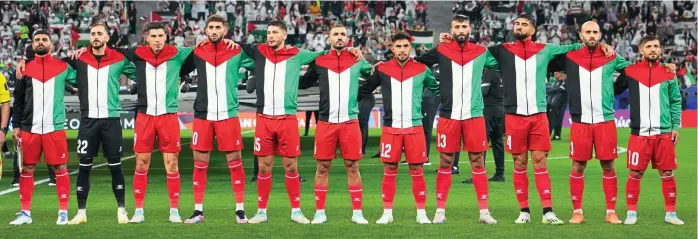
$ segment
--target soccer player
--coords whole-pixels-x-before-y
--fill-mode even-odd
[[[325,210],[325,201],[328,188],[328,176],[332,161],[336,156],[337,144],[339,144],[347,173],[348,187],[352,204],[353,214],[351,221],[358,224],[369,224],[362,214],[362,182],[360,177],[358,160],[362,159],[361,136],[358,120],[358,102],[359,76],[369,77],[373,66],[364,59],[356,62],[353,55],[346,50],[349,39],[346,28],[341,25],[334,25],[329,31],[330,52],[316,58],[300,81],[300,89],[308,88],[316,83],[320,82],[319,122],[317,126],[315,138],[315,151],[314,156],[317,161],[317,169],[315,179],[315,188],[316,212],[311,224],[321,224],[327,221]]]
[[[193,67],[182,68],[184,64],[191,65],[193,48],[180,48],[167,45],[168,34],[164,24],[159,22],[150,22],[145,28],[147,46],[139,46],[125,50],[117,49],[136,66],[136,81],[138,88],[137,116],[135,124],[134,141],[134,151],[136,155],[136,168],[133,181],[135,205],[135,213],[129,222],[134,223],[141,223],[145,221],[143,208],[147,186],[147,175],[156,136],[159,142],[159,148],[162,153],[167,175],[167,183],[170,209],[169,221],[173,223],[182,223],[178,209],[180,189],[180,181],[178,167],[178,156],[180,149],[180,138],[179,121],[177,116],[180,75],[185,75],[193,71]],[[75,56],[79,57],[85,52],[84,48],[75,52]],[[232,47],[232,41],[227,41],[229,47]]]
[[[90,188],[90,174],[93,162],[100,144],[102,144],[103,154],[107,159],[112,177],[112,188],[117,204],[117,222],[124,225],[129,221],[124,202],[125,186],[120,160],[122,145],[122,130],[119,119],[121,107],[119,99],[119,78],[122,73],[135,80],[135,66],[120,53],[106,46],[109,36],[103,23],[96,23],[90,27],[90,54],[84,54],[78,59],[68,57],[61,59],[70,65],[76,72],[76,81],[77,81],[81,112],[80,125],[77,144],[77,152],[79,159],[79,171],[76,190],[78,205],[78,213],[68,224],[82,224],[87,222],[86,209],[86,204]],[[18,67],[22,70],[26,66],[21,61]],[[28,61],[33,60],[33,57],[28,57]]]
[[[75,85],[75,71],[67,63],[51,57],[52,44],[49,31],[43,30],[37,30],[32,38],[32,44],[35,54],[35,60],[27,64],[23,78],[17,80],[14,95],[13,136],[15,141],[20,145],[24,159],[20,182],[20,192],[21,210],[14,221],[10,222],[11,225],[31,224],[31,201],[34,188],[34,170],[41,159],[42,153],[47,164],[54,168],[56,173],[56,190],[58,195],[59,207],[57,225],[68,225],[68,204],[70,193],[70,180],[67,169],[68,155],[66,137],[64,129],[65,119],[64,96],[65,82]]]
[[[396,177],[403,148],[412,178],[412,189],[416,204],[417,212],[416,222],[420,224],[431,224],[425,210],[426,196],[426,187],[423,174],[423,164],[427,161],[425,139],[422,124],[422,113],[421,109],[423,88],[426,87],[439,96],[439,86],[429,68],[425,65],[417,62],[409,56],[412,49],[409,36],[404,33],[397,33],[391,37],[392,46],[391,50],[395,55],[394,59],[379,65],[366,84],[359,88],[359,100],[371,93],[380,85],[383,98],[385,112],[380,147],[380,158],[384,165],[384,175],[382,183],[382,195],[384,211],[377,224],[387,224],[392,223],[393,219],[392,211],[396,186]]]
[[[676,183],[673,172],[677,167],[675,147],[679,139],[679,129],[681,121],[681,105],[682,99],[679,86],[674,74],[666,71],[659,60],[663,51],[660,41],[656,36],[648,35],[641,39],[639,48],[644,60],[626,68],[624,73],[616,81],[615,92],[620,93],[629,88],[630,107],[631,133],[628,144],[627,159],[627,166],[630,171],[626,185],[626,192],[627,216],[623,224],[635,224],[637,220],[637,206],[640,190],[640,182],[650,162],[653,169],[657,169],[661,177],[663,194],[666,213],[665,222],[676,225],[685,224],[677,216],[675,210],[677,193],[676,188]]]
[[[596,158],[599,160],[603,173],[602,180],[606,203],[606,222],[613,224],[622,224],[615,210],[617,191],[617,179],[613,161],[617,158],[617,140],[613,106],[614,102],[613,79],[614,72],[618,71],[622,72],[631,63],[617,55],[606,57],[600,48],[601,33],[598,24],[592,20],[583,24],[579,34],[584,44],[582,49],[572,51],[560,56],[560,60],[555,60],[559,67],[567,72],[567,86],[572,124],[570,132],[570,147],[569,156],[572,160],[572,169],[570,173],[570,194],[574,211],[569,224],[579,224],[584,221],[582,202],[584,187],[584,172],[588,161],[592,159],[592,147]]]
[[[491,215],[488,209],[488,184],[484,161],[484,153],[488,147],[485,121],[483,115],[483,103],[481,85],[483,71],[485,67],[490,69],[499,70],[498,62],[485,47],[473,44],[468,41],[471,30],[469,17],[457,15],[452,19],[450,33],[455,41],[440,44],[426,53],[414,59],[429,66],[439,63],[441,101],[437,129],[437,149],[440,153],[440,163],[436,181],[436,193],[437,207],[433,223],[438,224],[445,223],[446,219],[445,211],[446,203],[451,183],[452,169],[454,161],[454,154],[462,149],[467,151],[472,169],[472,179],[480,212],[480,221],[489,224],[498,223]]]
[[[582,48],[582,44],[566,45],[562,46],[550,44],[544,44],[533,42],[532,37],[535,33],[536,27],[534,18],[527,14],[521,14],[515,19],[513,35],[517,41],[489,47],[488,50],[499,63],[503,81],[505,96],[505,129],[506,135],[505,150],[513,155],[514,161],[513,183],[520,209],[520,214],[515,223],[528,223],[530,219],[530,210],[528,204],[528,177],[527,173],[528,151],[530,151],[535,171],[535,182],[543,208],[543,215],[542,224],[564,224],[557,217],[552,209],[550,178],[546,166],[547,156],[551,146],[548,127],[548,120],[546,116],[547,106],[545,96],[545,77],[548,64],[554,57],[565,54],[570,51]],[[614,53],[611,47],[604,44],[601,49],[608,57]]]
[[[237,93],[239,77],[238,71],[241,66],[251,70],[254,62],[239,48],[227,49],[224,40],[228,30],[228,24],[223,18],[217,15],[213,15],[208,18],[205,30],[210,43],[197,48],[193,51],[193,61],[199,75],[197,93],[194,105],[194,114],[192,144],[194,162],[193,183],[194,202],[195,210],[193,215],[183,223],[190,224],[204,222],[203,203],[207,180],[207,174],[214,137],[218,140],[218,150],[224,153],[231,176],[231,181],[236,203],[236,223],[247,223],[243,205],[245,184],[245,174],[242,166],[241,153],[243,146],[239,119],[238,114],[239,105]]]

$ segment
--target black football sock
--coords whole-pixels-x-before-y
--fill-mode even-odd
[[[114,159],[108,159],[110,171],[112,176],[112,187],[115,198],[117,202],[117,207],[125,207],[125,202],[124,198],[125,194],[125,182],[121,167],[120,158],[116,158]],[[110,163],[115,162],[117,163]]]
[[[77,181],[77,185],[76,192],[78,204],[78,209],[86,209],[86,203],[90,189],[90,175],[92,167],[93,159],[91,158],[79,158],[79,172]]]

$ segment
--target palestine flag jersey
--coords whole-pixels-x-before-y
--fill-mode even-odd
[[[679,130],[681,121],[682,99],[679,86],[675,78],[674,74],[666,72],[665,68],[658,62],[651,65],[646,60],[634,64],[625,68],[625,73],[620,76],[616,81],[615,86],[615,92],[620,93],[629,88],[630,116],[630,126],[632,135],[643,136],[650,136],[669,133],[673,130]]]
[[[283,47],[278,50],[272,49],[267,43],[255,45],[244,44],[243,49],[246,54],[253,59],[255,67],[254,73],[256,77],[255,84],[257,99],[256,105],[258,113],[270,116],[293,115],[297,114],[297,101],[300,71],[302,65],[307,65],[318,57],[327,52],[311,52],[294,47],[290,48]]]
[[[179,83],[180,75],[185,75],[191,72],[195,68],[191,67],[187,67],[185,71],[181,69],[184,64],[193,65],[191,55],[193,48],[185,48],[166,45],[159,53],[155,54],[149,46],[139,46],[125,51],[124,54],[136,67],[136,73],[137,93],[138,97],[137,108],[138,112],[153,116],[157,116],[170,113],[176,113],[178,109]]]
[[[330,50],[330,52],[320,56],[315,59],[314,63],[310,65],[306,73],[301,79],[300,88],[303,89],[313,86],[319,79],[320,85],[319,120],[331,123],[341,123],[357,119],[358,111],[358,101],[359,77],[364,76],[369,77],[372,67],[364,58],[357,62],[352,54],[344,50],[340,51],[341,55],[335,50]]]
[[[424,87],[428,88],[437,95],[439,95],[439,86],[434,77],[430,69],[425,65],[410,59],[402,67],[395,58],[378,66],[373,75],[368,79],[367,83],[361,86],[359,91],[362,98],[371,93],[380,85],[381,89],[385,113],[383,118],[385,127],[404,129],[422,125],[422,95]]]
[[[194,115],[196,118],[214,121],[221,121],[238,116],[239,103],[238,98],[239,68],[243,67],[249,70],[253,70],[254,64],[250,58],[239,48],[233,49],[227,49],[224,41],[219,41],[221,42],[209,44],[196,48],[193,55],[193,60],[197,70],[198,78],[197,85],[198,83],[197,93],[194,105]]]
[[[614,82],[613,77],[614,72],[621,71],[631,63],[616,54],[607,58],[598,46],[592,50],[584,46],[582,49],[571,51],[560,57],[564,58],[561,62],[564,66],[567,76],[567,89],[571,117],[573,122],[579,122],[589,124],[594,124],[602,122],[614,120],[614,93],[613,86]]]
[[[34,134],[48,134],[52,132],[65,129],[65,120],[66,120],[64,99],[65,83],[67,82],[72,85],[76,85],[75,76],[75,70],[66,63],[49,55],[42,57],[37,57],[33,60],[27,63],[25,67],[24,77],[16,82],[14,97],[15,97],[12,123],[13,127],[18,127],[23,131],[30,132]]]
[[[490,47],[488,49],[494,58],[498,61],[502,77],[505,96],[504,105],[506,113],[527,116],[535,114],[542,113],[547,111],[547,103],[545,98],[546,92],[546,83],[547,67],[552,58],[582,47],[582,44],[566,45],[562,46],[550,44],[542,44],[533,42],[529,40],[523,41],[516,41],[512,43],[506,43]]]
[[[441,103],[439,109],[439,113],[440,117],[456,120],[464,120],[483,116],[483,100],[481,87],[483,71],[485,67],[498,71],[499,67],[497,61],[485,47],[473,44],[468,42],[462,46],[453,40],[452,42],[447,43],[443,43],[423,54],[415,58],[416,61],[426,64],[428,67],[439,63],[439,81],[441,96]]]

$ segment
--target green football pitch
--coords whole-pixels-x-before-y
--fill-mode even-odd
[[[197,237],[206,238],[405,238],[589,238],[696,238],[696,167],[696,129],[681,129],[680,142],[676,147],[679,169],[675,172],[678,190],[677,214],[686,224],[682,226],[675,226],[664,223],[664,208],[659,175],[652,169],[643,178],[638,210],[639,219],[637,225],[610,225],[604,222],[605,205],[601,182],[601,170],[596,161],[590,163],[586,173],[584,202],[585,220],[583,224],[554,226],[540,224],[541,208],[533,180],[533,170],[529,170],[529,191],[532,213],[532,223],[520,226],[513,223],[518,215],[518,207],[511,180],[512,164],[510,155],[506,156],[506,183],[489,183],[490,209],[499,224],[487,225],[478,223],[478,212],[473,186],[459,183],[471,175],[466,157],[461,160],[461,175],[454,175],[447,208],[447,225],[419,225],[415,223],[415,209],[411,189],[411,182],[405,165],[401,166],[394,209],[395,222],[390,225],[375,225],[382,212],[381,191],[382,166],[379,160],[367,157],[360,161],[363,180],[364,214],[370,225],[355,225],[350,222],[351,208],[346,182],[346,176],[341,161],[336,161],[331,171],[327,204],[328,222],[323,225],[298,225],[289,221],[290,211],[280,160],[275,161],[273,187],[268,209],[269,222],[261,225],[236,225],[234,217],[234,198],[231,188],[228,169],[221,154],[214,152],[208,172],[208,183],[204,207],[207,218],[203,224],[194,225],[172,224],[168,221],[168,203],[165,173],[160,154],[155,152],[151,165],[145,209],[146,223],[137,225],[120,225],[116,223],[116,206],[110,187],[111,176],[107,167],[94,167],[91,179],[92,183],[87,213],[89,221],[84,225],[56,226],[57,199],[54,188],[48,187],[44,180],[47,176],[46,167],[37,167],[36,178],[37,184],[33,199],[33,224],[17,227],[8,225],[19,208],[19,196],[17,190],[9,185],[12,173],[11,160],[4,160],[4,176],[0,183],[0,238],[128,238],[132,237],[169,238]],[[560,218],[567,222],[572,211],[569,193],[569,177],[568,140],[554,141],[548,164],[553,190],[554,208]],[[299,160],[299,173],[309,181],[301,185],[302,210],[311,220],[315,209],[313,190],[315,162],[312,157],[313,136],[301,138],[302,154]],[[193,210],[192,183],[192,154],[188,145],[190,133],[182,131],[183,145],[179,161],[183,184],[179,212],[187,218]],[[244,163],[248,181],[245,204],[248,218],[256,212],[256,185],[249,182],[252,172],[252,131],[244,131]],[[127,185],[126,201],[129,214],[133,214],[132,178],[135,164],[131,150],[132,132],[125,131],[123,164]],[[430,157],[434,165],[424,167],[428,190],[427,211],[431,219],[435,209],[435,182],[438,154],[433,143]],[[625,219],[625,183],[627,176],[625,165],[626,153],[620,153],[616,165],[619,182],[617,212]],[[367,151],[369,156],[378,151],[380,130],[372,130]],[[74,215],[77,209],[74,188],[77,176],[72,175],[69,217]],[[619,129],[619,147],[626,147],[629,129]],[[69,132],[69,151],[74,152],[76,132]],[[69,170],[77,170],[77,157],[71,152]],[[494,170],[491,154],[488,154],[487,171],[490,176]],[[97,158],[94,165],[107,162],[102,158]],[[562,136],[569,135],[566,129]]]

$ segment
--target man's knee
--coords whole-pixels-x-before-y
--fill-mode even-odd
[[[659,173],[661,177],[668,177],[673,176],[673,170],[659,170]]]
[[[635,179],[641,179],[643,177],[644,173],[644,171],[632,170],[629,171],[629,176]]]
[[[451,168],[453,164],[454,156],[455,153],[440,153],[440,168],[445,168],[443,169],[450,168]]]
[[[327,176],[329,172],[331,166],[329,163],[329,162],[322,161],[318,161],[317,164],[317,170],[316,174],[319,176]]]
[[[297,173],[297,158],[284,158],[283,161],[283,166],[285,170],[286,173],[288,173],[292,174]]]
[[[422,170],[423,168],[423,164],[419,163],[421,164],[409,164],[409,170]]]
[[[396,163],[384,163],[384,169],[391,170],[397,170],[398,168],[398,164]]]
[[[34,164],[25,164],[27,165],[23,165],[22,169],[22,173],[33,173],[35,171],[36,165]]]
[[[612,160],[601,160],[600,162],[603,173],[611,173],[615,172],[614,165],[614,161]]]
[[[523,169],[527,168],[527,159],[525,153],[523,154],[512,154],[512,155],[514,162],[514,167],[516,168]]]
[[[472,168],[482,168],[485,166],[484,163],[484,152],[481,152],[477,153],[469,153],[469,158]]]
[[[577,173],[583,173],[585,170],[587,163],[588,162],[582,161],[577,161],[573,160],[572,163],[572,171],[576,172]]]

